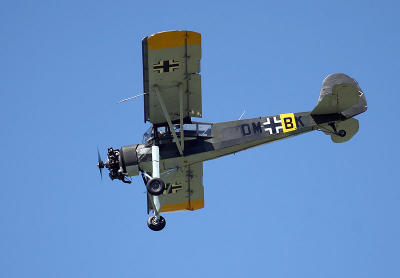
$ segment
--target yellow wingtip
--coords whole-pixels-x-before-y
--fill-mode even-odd
[[[167,48],[182,47],[180,46],[188,45],[201,44],[201,34],[196,32],[190,31],[167,31],[161,32],[149,36],[147,40],[148,50],[155,50]]]

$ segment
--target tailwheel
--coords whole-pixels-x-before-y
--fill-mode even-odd
[[[163,229],[165,227],[166,223],[165,219],[160,215],[158,220],[156,216],[150,216],[148,219],[147,224],[150,229],[154,231],[159,231]]]
[[[340,130],[337,132],[337,136],[338,135],[341,137],[345,137],[346,135],[346,131],[344,130]]]
[[[159,178],[152,178],[147,182],[146,186],[148,193],[154,196],[157,196],[162,194],[165,188],[165,184],[163,180]]]

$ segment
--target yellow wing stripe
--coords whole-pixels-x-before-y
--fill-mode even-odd
[[[204,208],[204,200],[197,200],[195,201],[189,201],[181,203],[171,204],[163,205],[161,209],[161,212],[167,212],[185,210],[195,210],[199,209]]]
[[[160,49],[169,48],[180,47],[185,45],[185,43],[188,45],[201,44],[201,34],[196,32],[188,31],[169,31],[165,32],[162,32],[154,34],[149,37],[147,41],[149,51],[150,50],[156,50]]]

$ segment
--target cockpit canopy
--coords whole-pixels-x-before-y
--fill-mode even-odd
[[[211,130],[212,124],[208,123],[200,123],[194,122],[190,124],[184,124],[183,131],[184,129],[184,138],[197,138],[199,137],[204,138],[211,137]],[[167,138],[172,138],[172,133],[168,125],[155,128],[153,126],[149,127],[143,135],[143,144],[150,140],[156,137],[160,139]],[[179,124],[175,124],[174,129],[179,138],[181,132]],[[155,135],[155,129],[156,131],[156,136]]]

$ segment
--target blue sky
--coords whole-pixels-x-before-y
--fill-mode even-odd
[[[399,5],[396,1],[152,1],[3,1],[0,5],[0,120],[1,124],[0,241],[0,277],[254,277],[399,277],[400,225],[399,221],[400,195],[398,179],[399,133],[397,128],[400,33]],[[138,177],[129,185],[98,177],[96,146],[105,158],[107,146],[118,147],[139,142],[147,126],[143,122],[143,104],[141,99],[117,105],[118,100],[142,92],[141,38],[156,32],[177,29],[193,30],[202,33],[202,81],[204,121],[215,122],[237,119],[244,109],[249,117],[308,111],[316,104],[322,80],[330,73],[343,72],[357,79],[367,98],[369,110],[359,117],[360,131],[350,142],[335,145],[324,133],[314,132],[204,163],[205,208],[199,211],[166,214],[167,226],[160,234],[147,229],[145,188]]]

